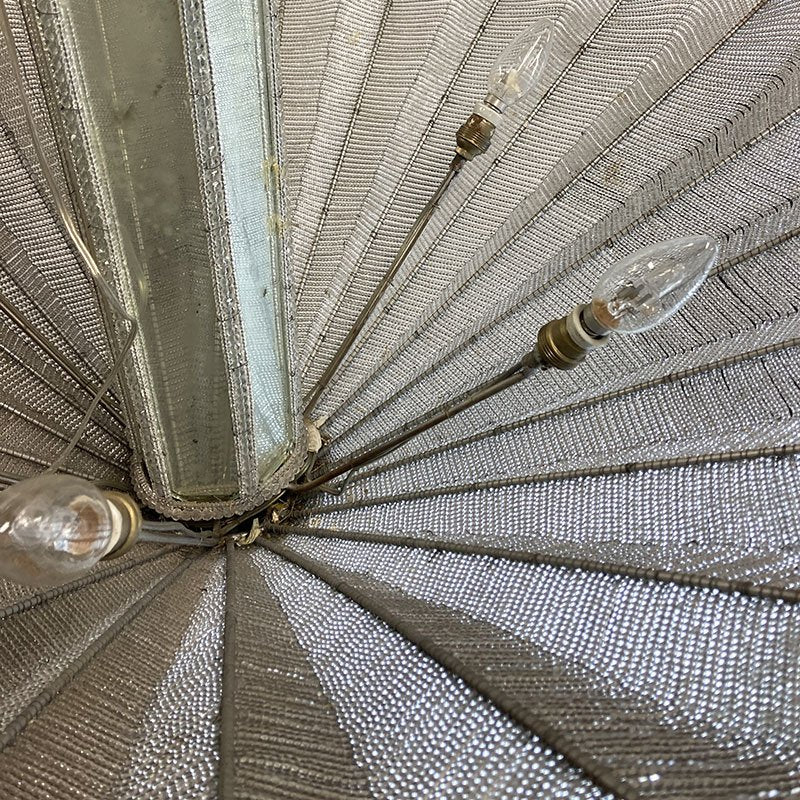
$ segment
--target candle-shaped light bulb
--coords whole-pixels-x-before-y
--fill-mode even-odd
[[[516,102],[533,89],[549,55],[552,24],[549,19],[542,18],[524,31],[511,42],[501,54],[490,71],[488,82],[488,92],[482,101],[476,103],[473,113],[456,133],[456,159],[451,166],[451,172],[459,168],[463,161],[470,161],[488,150],[496,127],[501,122],[503,114],[509,106]]]
[[[552,26],[550,19],[542,18],[518,35],[502,52],[491,69],[488,82],[489,93],[484,102],[502,112],[509,106],[518,101],[533,89],[549,55]]]
[[[137,508],[127,496],[104,492],[89,482],[77,477],[53,474],[46,474],[17,483],[0,493],[0,575],[16,582],[32,585],[51,584],[71,580],[84,574],[102,558],[113,551],[119,551],[132,536],[136,536],[141,523]]]
[[[698,235],[658,243],[635,252],[610,267],[599,280],[593,295],[591,310],[596,321],[606,330],[633,333],[648,329],[667,319],[680,309],[699,287],[718,258],[719,249],[715,240],[707,235]]]

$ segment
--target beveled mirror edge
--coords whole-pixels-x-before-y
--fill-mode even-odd
[[[136,391],[123,393],[128,421],[136,420],[148,430],[146,437],[136,425],[127,425],[127,432],[133,451],[131,474],[136,492],[144,503],[160,513],[177,519],[194,520],[220,519],[247,511],[279,491],[295,477],[303,465],[307,450],[306,436],[299,407],[299,384],[293,331],[295,323],[293,275],[291,267],[292,252],[288,221],[289,215],[287,191],[283,177],[285,170],[277,169],[273,174],[280,225],[276,226],[275,256],[282,289],[277,294],[283,313],[280,317],[288,373],[291,441],[279,466],[273,471],[259,476],[254,458],[247,459],[251,490],[234,497],[219,499],[183,499],[170,492],[163,479],[154,478],[144,462],[144,455],[148,453],[150,465],[159,463],[157,448],[148,447],[146,439],[156,443],[163,434],[154,416],[148,413]],[[283,146],[280,104],[280,77],[277,46],[277,17],[274,0],[262,0],[264,33],[265,79],[269,85],[270,121],[278,165],[283,164]],[[32,0],[23,0],[31,29],[31,38],[46,63],[51,65],[48,90],[52,93],[52,108],[65,110],[64,89],[52,67],[53,49],[49,46],[40,22],[49,15]],[[86,164],[80,164],[82,148],[68,146],[69,134],[61,117],[56,112],[53,121],[58,133],[75,206],[89,216],[81,200],[86,196],[81,184],[87,179]],[[140,387],[143,374],[130,359],[125,369],[125,381]],[[113,345],[119,340],[116,323],[106,313],[105,320]],[[133,359],[144,357],[140,347],[134,350]],[[120,287],[116,274],[112,280],[118,292]],[[88,230],[85,218],[80,220],[83,231]]]

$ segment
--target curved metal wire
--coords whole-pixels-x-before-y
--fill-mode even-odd
[[[0,32],[5,39],[12,75],[17,87],[33,147],[48,189],[60,219],[68,236],[110,310],[118,317],[128,323],[129,329],[121,348],[110,370],[96,391],[83,417],[70,441],[46,471],[51,472],[58,471],[65,463],[84,434],[98,406],[116,379],[122,367],[124,359],[130,350],[138,330],[138,324],[135,318],[128,313],[114,293],[99,268],[87,244],[83,239],[66,203],[61,195],[57,181],[49,165],[41,139],[38,134],[32,109],[28,97],[25,81],[8,17],[4,4],[0,2]]]

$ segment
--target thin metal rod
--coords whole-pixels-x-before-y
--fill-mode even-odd
[[[72,379],[92,396],[96,394],[99,387],[84,376],[76,363],[59,350],[56,346],[40,332],[8,298],[0,293],[0,310],[50,357],[54,361],[61,366]],[[117,404],[110,396],[101,398],[100,403],[119,423],[124,424],[124,419]]]
[[[800,589],[792,589],[771,584],[757,584],[745,579],[728,579],[697,573],[674,571],[580,558],[556,556],[544,553],[416,537],[354,531],[312,528],[283,524],[267,526],[266,530],[282,536],[292,535],[310,538],[347,541],[351,542],[436,551],[472,556],[483,556],[539,566],[543,565],[572,570],[617,575],[637,580],[661,582],[700,589],[712,589],[727,594],[740,594],[761,599],[779,600],[789,604],[800,604]]]
[[[351,470],[378,459],[399,447],[406,442],[455,415],[512,386],[526,378],[536,369],[541,367],[538,352],[534,350],[515,366],[458,399],[443,406],[433,413],[424,416],[406,424],[399,432],[381,444],[366,450],[359,455],[353,457],[306,483],[292,484],[287,488],[296,493],[306,493],[314,490],[331,480]]]
[[[421,433],[480,402],[527,378],[532,372],[542,366],[537,349],[529,353],[513,367],[447,404],[403,426],[398,433],[383,442],[342,463],[308,482],[291,484],[286,488],[289,493],[306,493],[321,489],[324,484],[343,474],[384,456]],[[244,523],[258,516],[284,494],[281,493],[243,515],[231,520],[218,531],[218,535],[222,536],[234,530]]]
[[[122,368],[124,360],[133,345],[138,329],[138,320],[127,311],[110,286],[95,260],[94,256],[82,236],[67,204],[61,195],[60,187],[50,166],[47,154],[39,134],[12,30],[4,3],[0,1],[0,34],[4,38],[8,52],[8,62],[16,85],[31,141],[52,202],[69,239],[91,277],[100,296],[112,313],[128,324],[128,330],[118,354],[114,359],[111,369],[101,382],[71,440],[50,466],[48,471],[57,471],[62,466],[84,434],[98,406],[110,390]],[[109,346],[114,357],[114,341]]]
[[[76,476],[105,487],[115,489],[124,492],[129,491],[129,487],[121,482],[117,482],[106,477],[100,480],[93,473],[82,471],[75,469],[64,469],[63,473]],[[26,462],[41,467],[47,467],[49,462],[41,457],[35,456],[0,445],[0,455]]]
[[[5,484],[12,485],[23,479],[21,477],[4,472],[0,472],[0,482]]]
[[[215,547],[220,543],[216,537],[208,537],[192,536],[172,534],[165,532],[154,532],[144,528],[139,532],[138,541],[144,542],[168,544],[179,546],[204,547],[207,548]]]
[[[181,576],[195,559],[187,558],[163,578],[120,616],[99,636],[95,639],[21,710],[0,733],[0,752],[9,747],[24,730],[58,694],[62,692],[118,635],[144,611],[170,586]]]
[[[418,627],[413,620],[400,614],[397,609],[364,588],[348,582],[346,573],[306,557],[276,542],[259,540],[258,544],[312,575],[340,593],[408,640],[422,652],[449,672],[457,676],[478,695],[491,703],[502,712],[579,770],[598,786],[624,800],[638,800],[642,796],[638,789],[620,780],[613,770],[608,768],[591,753],[584,751],[548,721],[536,714],[532,703],[521,703],[519,699],[497,684],[487,672],[467,662]]]
[[[226,543],[225,570],[225,596],[221,694],[220,707],[218,788],[218,798],[225,800],[234,796],[235,763],[235,749],[236,655],[236,619],[235,594],[237,589],[236,576],[236,555],[234,542],[229,538]]]
[[[552,408],[540,413],[455,440],[373,468],[360,473],[355,481],[361,481],[378,474],[477,442],[479,442],[581,410],[594,407],[604,403],[659,387],[672,384],[717,370],[723,369],[789,349],[800,347],[800,337],[795,337],[721,359],[716,361],[687,368],[645,381],[593,396],[562,406]]]
[[[349,352],[359,333],[385,293],[428,224],[451,183],[460,171],[465,161],[462,157],[457,155],[453,160],[447,173],[434,194],[422,210],[405,238],[386,273],[376,287],[367,303],[361,311],[325,370],[305,400],[305,416],[310,414],[316,402],[329,385],[330,381]]]
[[[392,10],[392,3],[385,3],[377,27],[374,31],[369,56],[363,68],[357,97],[351,107],[346,129],[343,133],[338,150],[338,154],[331,178],[328,183],[320,213],[316,221],[313,239],[304,266],[295,287],[297,306],[301,305],[315,260],[323,230],[326,224],[334,196],[338,187],[345,161],[358,119],[364,104],[372,74],[377,62],[377,57]],[[304,196],[308,172],[302,178],[298,194]]]
[[[486,388],[491,387],[511,377],[524,368],[528,362],[530,366],[538,366],[539,356],[529,353],[521,360],[503,372],[494,376],[487,382],[471,389],[454,399],[450,401],[449,405],[460,404],[462,401],[472,397]],[[402,426],[401,430],[405,431],[412,426],[419,425],[433,413],[435,414],[437,410],[435,408],[433,412],[429,412],[413,421]],[[316,455],[318,459],[328,451],[330,445],[325,445]],[[389,451],[383,451],[381,455],[388,455]],[[390,433],[388,437],[392,437],[392,433]],[[400,447],[399,443],[396,447]]]
[[[34,365],[29,364],[25,360],[3,343],[0,341],[0,352],[35,379],[57,395],[76,411],[83,415],[86,410],[71,393],[71,385],[70,392],[66,390],[65,385],[60,385],[50,378],[44,375],[42,371]],[[121,431],[124,427],[115,427],[118,423],[113,423],[101,415],[94,419],[95,424],[118,442],[129,448],[128,440]]]
[[[45,417],[24,403],[19,401],[17,405],[0,401],[0,410],[5,411],[17,418],[49,434],[66,442],[70,442],[71,434],[54,424],[49,424]],[[93,457],[121,470],[126,470],[126,462],[115,460],[100,449],[87,442],[79,442],[75,450],[80,450]]]
[[[220,544],[219,538],[214,534],[194,530],[174,520],[157,521],[145,520],[139,534],[139,541],[158,542],[168,544],[208,547],[214,547]]]

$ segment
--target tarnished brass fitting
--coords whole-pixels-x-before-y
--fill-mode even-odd
[[[470,161],[477,156],[486,152],[489,148],[495,128],[495,124],[481,116],[473,113],[460,128],[456,135],[456,152],[466,160]]]
[[[118,522],[120,528],[116,544],[112,550],[104,556],[104,560],[114,559],[129,551],[136,542],[142,527],[142,518],[140,508],[129,495],[120,492],[110,491],[104,491],[106,498],[120,516]]]
[[[588,352],[606,344],[610,334],[596,335],[588,331],[582,320],[582,314],[587,306],[579,305],[567,316],[552,321],[543,326],[538,333],[537,342],[538,351],[543,363],[548,366],[563,370],[572,369],[582,362]]]

